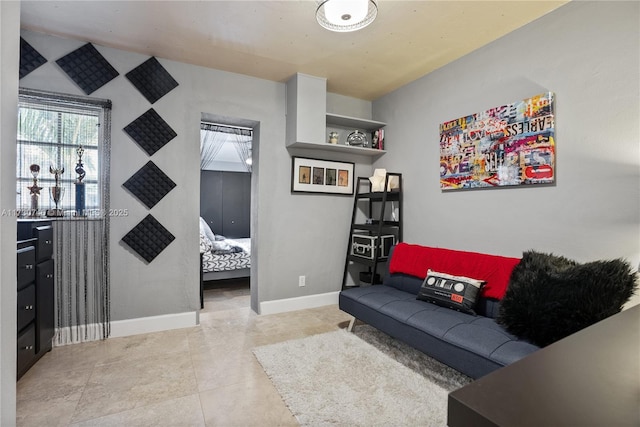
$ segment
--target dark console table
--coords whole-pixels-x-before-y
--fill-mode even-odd
[[[521,360],[477,380],[464,387],[449,394],[448,401],[448,427],[515,426],[519,427],[534,426],[640,426],[640,306],[635,306],[540,350]]]

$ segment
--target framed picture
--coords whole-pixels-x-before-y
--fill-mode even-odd
[[[318,193],[346,195],[352,195],[354,192],[354,163],[350,162],[341,162],[299,157],[292,157],[292,193],[298,192],[307,193]]]
[[[440,125],[440,188],[444,191],[452,190],[547,184],[553,184],[555,180],[555,96],[553,92],[546,92],[536,96],[445,122]]]

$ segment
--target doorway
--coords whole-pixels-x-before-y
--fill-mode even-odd
[[[200,249],[202,260],[203,301],[214,300],[218,304],[224,300],[233,308],[242,300],[247,307],[253,299],[252,272],[254,254],[252,254],[253,216],[252,205],[254,184],[253,163],[257,136],[254,130],[254,124],[242,119],[230,120],[202,113],[200,128],[200,150],[201,156],[200,179]]]

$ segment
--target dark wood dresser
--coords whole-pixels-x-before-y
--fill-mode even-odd
[[[516,426],[521,427],[560,426],[564,427],[607,426],[640,426],[640,306],[635,306],[610,317],[473,382],[464,387],[449,394],[448,403],[448,427]]]
[[[44,354],[52,349],[52,339],[54,335],[54,272],[53,247],[53,230],[51,220],[19,220],[17,226],[17,376],[19,380]]]

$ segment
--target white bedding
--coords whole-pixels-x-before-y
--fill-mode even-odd
[[[240,239],[225,239],[225,242],[232,246],[237,246],[243,248],[242,252],[229,253],[225,254],[217,254],[212,251],[207,251],[203,253],[203,272],[216,272],[250,268],[251,240],[250,238],[244,238]]]

